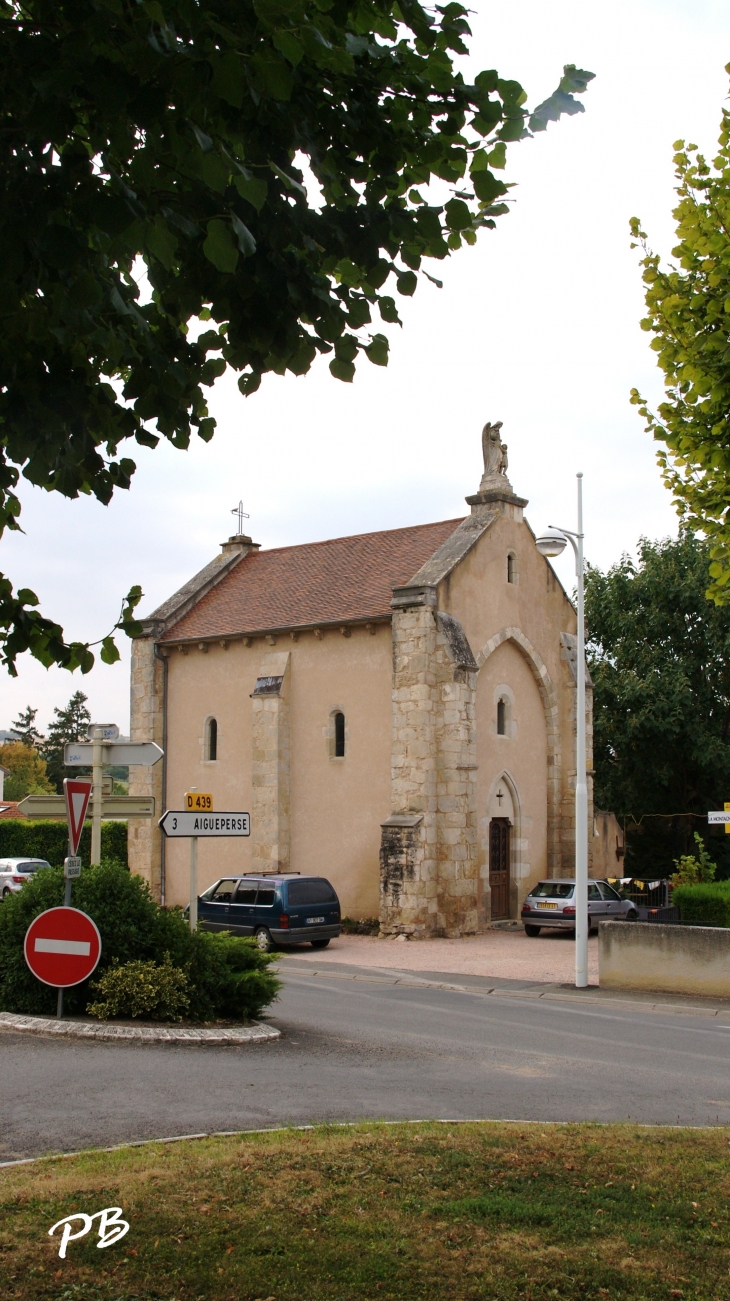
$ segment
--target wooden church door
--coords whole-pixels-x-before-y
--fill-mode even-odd
[[[491,920],[500,920],[509,918],[509,842],[510,824],[508,818],[493,818],[490,823],[489,878],[491,893]]]

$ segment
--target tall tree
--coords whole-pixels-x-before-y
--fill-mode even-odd
[[[42,747],[42,756],[46,761],[48,777],[59,794],[63,791],[63,779],[70,774],[65,767],[63,750],[66,743],[75,742],[87,739],[87,731],[91,718],[87,705],[87,697],[80,691],[76,691],[64,709],[54,708],[54,719],[48,726],[47,736]]]
[[[0,745],[0,764],[7,769],[10,775],[5,777],[3,795],[6,800],[19,801],[29,794],[42,794],[54,791],[47,774],[46,764],[35,747],[18,741]]]
[[[629,835],[634,870],[670,871],[673,858],[692,850],[694,829],[707,834],[706,812],[730,800],[730,609],[717,606],[705,596],[709,545],[684,528],[677,540],[640,541],[638,563],[625,556],[605,573],[589,566],[586,579],[586,616],[589,633],[588,656],[594,683],[594,754],[596,803],[641,829]],[[724,862],[728,857],[722,827],[712,850]]]
[[[380,366],[387,363],[387,339],[371,323],[375,311],[387,322],[399,322],[393,293],[412,295],[424,258],[443,259],[508,210],[501,178],[507,145],[582,107],[573,94],[584,91],[592,74],[568,65],[556,93],[529,114],[520,83],[483,70],[468,84],[454,67],[453,56],[466,53],[467,10],[453,2],[428,12],[415,0],[19,0],[0,0],[0,300],[4,326],[0,332],[0,526],[18,528],[17,477],[70,497],[91,493],[104,503],[130,483],[135,461],[121,452],[129,441],[153,448],[161,437],[184,449],[194,433],[207,442],[215,429],[202,391],[229,367],[240,373],[239,390],[251,395],[266,372],[304,374],[318,354],[327,354],[333,376],[349,382],[359,352]],[[35,610],[36,596],[0,580],[0,638],[8,668],[26,648],[44,662],[89,670],[94,660],[88,644],[66,643],[62,630]],[[133,636],[139,589],[131,590],[117,625]],[[118,657],[112,634],[102,640],[102,659]],[[146,273],[150,296],[140,296],[140,266]],[[210,322],[205,330],[187,329],[192,320]],[[304,164],[317,183],[306,190]]]
[[[19,741],[26,746],[37,749],[42,743],[44,738],[36,728],[35,721],[38,711],[29,705],[25,710],[19,712],[18,718],[11,723],[11,729]]]
[[[708,596],[722,604],[730,602],[730,336],[727,328],[730,310],[730,112],[723,110],[718,153],[710,165],[695,145],[679,140],[674,145],[679,202],[675,210],[678,243],[671,253],[675,261],[666,268],[649,248],[638,218],[631,219],[632,234],[642,247],[647,313],[641,327],[654,335],[652,345],[664,375],[666,399],[654,414],[636,388],[632,390],[631,401],[638,406],[654,438],[665,445],[657,455],[665,483],[673,493],[680,517],[691,527],[703,531],[710,540]]]

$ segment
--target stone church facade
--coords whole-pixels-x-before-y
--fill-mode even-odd
[[[499,425],[484,427],[485,472],[466,518],[264,551],[243,534],[230,538],[212,562],[149,617],[132,649],[132,739],[158,741],[166,756],[155,768],[130,770],[132,793],[155,795],[158,809],[180,808],[185,790],[212,792],[216,810],[249,810],[251,838],[199,841],[199,890],[228,873],[283,871],[326,875],[336,886],[345,916],[380,918],[383,931],[418,936],[469,934],[518,913],[529,887],[543,876],[573,875],[576,675],[574,609],[547,560],[541,556],[509,479]],[[188,841],[163,841],[156,824],[130,821],[130,863],[165,904],[186,904],[188,897]],[[591,688],[587,679],[590,771]]]

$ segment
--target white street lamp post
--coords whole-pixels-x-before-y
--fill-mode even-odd
[[[562,553],[569,540],[575,553],[577,584],[576,709],[576,776],[575,799],[575,899],[576,915],[575,944],[575,984],[579,989],[588,985],[588,927],[587,874],[588,842],[587,807],[585,676],[584,581],[582,485],[582,473],[577,474],[578,533],[550,526],[546,533],[536,539],[537,548],[545,557],[553,557]]]

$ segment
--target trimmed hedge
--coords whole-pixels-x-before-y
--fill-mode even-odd
[[[68,835],[66,822],[58,820],[32,819],[0,819],[0,857],[12,857],[31,856],[45,859],[54,867],[61,866],[68,852]],[[118,821],[102,822],[101,850],[102,858],[127,864],[127,822]],[[79,852],[85,867],[90,865],[91,834],[91,824],[87,821],[82,831]]]
[[[672,904],[678,907],[682,921],[707,922],[719,927],[730,927],[730,881],[678,885],[672,892]]]
[[[152,898],[146,883],[120,863],[107,862],[86,870],[73,885],[72,906],[86,912],[98,925],[102,942],[102,958],[90,981],[95,984],[115,963],[151,962],[161,966],[169,953],[171,964],[187,976],[191,1020],[209,1021],[221,1018],[239,1020],[255,1018],[276,996],[281,982],[267,969],[276,958],[259,951],[254,941],[224,933],[191,932],[179,909],[163,910]],[[28,925],[39,913],[63,903],[64,884],[62,867],[39,870],[19,891],[0,903],[0,1010],[50,1016],[56,1011],[56,991],[34,978],[24,959],[23,944]],[[70,1015],[84,1013],[94,998],[87,981],[64,992],[64,1011]]]

